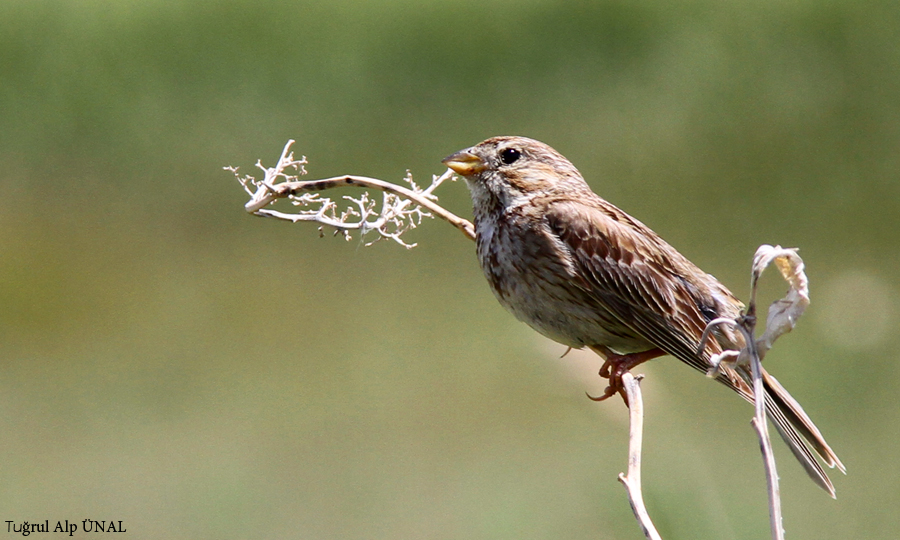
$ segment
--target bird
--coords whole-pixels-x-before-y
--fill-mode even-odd
[[[571,162],[547,144],[523,136],[496,136],[446,157],[442,162],[466,181],[472,199],[478,261],[495,297],[510,313],[543,335],[570,348],[590,348],[605,360],[599,374],[610,381],[600,401],[620,392],[622,375],[643,362],[668,354],[704,373],[710,373],[713,356],[725,350],[741,350],[744,338],[721,324],[703,350],[699,348],[704,327],[715,318],[738,318],[745,306],[717,279],[701,270],[647,226],[596,194]],[[813,481],[834,498],[836,489],[810,447],[827,466],[846,472],[845,467],[801,406],[773,376],[763,369],[766,411],[774,426]],[[740,364],[719,364],[714,378],[753,404],[754,399],[749,368]]]

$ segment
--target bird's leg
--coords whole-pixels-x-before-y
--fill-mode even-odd
[[[622,383],[622,376],[633,368],[642,363],[666,354],[665,352],[658,348],[651,349],[647,351],[620,355],[603,346],[590,346],[593,350],[603,357],[605,361],[599,372],[600,376],[609,380],[609,385],[601,396],[588,396],[591,400],[602,401],[620,392],[627,405],[627,400]]]

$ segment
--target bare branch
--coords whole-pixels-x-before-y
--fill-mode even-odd
[[[630,421],[628,470],[626,474],[620,472],[618,479],[625,487],[633,513],[648,540],[662,540],[652,521],[646,509],[642,496],[641,479],[641,464],[643,417],[643,406],[640,382],[642,375],[634,376],[629,372],[625,372],[622,377],[622,383],[626,392],[628,401]]]

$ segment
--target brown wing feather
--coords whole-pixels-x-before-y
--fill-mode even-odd
[[[569,249],[574,262],[589,279],[581,284],[588,293],[596,297],[626,324],[634,323],[636,331],[650,339],[659,347],[704,371],[709,368],[708,358],[697,359],[696,350],[703,329],[708,321],[701,310],[701,306],[717,313],[723,311],[709,292],[704,291],[708,277],[649,229],[617,208],[599,199],[588,204],[577,201],[558,201],[550,205],[545,217],[551,230]],[[734,299],[734,306],[721,315],[734,316],[739,312],[740,304]],[[721,352],[721,347],[713,340],[707,348],[709,353]]]

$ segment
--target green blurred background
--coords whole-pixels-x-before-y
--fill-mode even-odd
[[[750,257],[761,242],[801,247],[811,281],[813,304],[795,332],[778,343],[766,364],[804,405],[847,465],[849,476],[836,475],[837,501],[817,489],[777,443],[788,537],[897,539],[900,501],[900,376],[897,359],[900,198],[900,4],[893,0],[661,1],[408,1],[2,0],[0,15],[0,521],[123,520],[129,538],[458,539],[641,538],[616,475],[626,467],[627,421],[621,401],[591,403],[583,394],[602,391],[597,358],[564,352],[511,317],[495,302],[477,266],[473,244],[446,224],[430,221],[407,237],[418,249],[318,238],[314,227],[260,219],[244,214],[245,194],[223,166],[272,165],[289,137],[309,160],[310,179],[349,172],[399,181],[408,167],[421,182],[442,171],[440,158],[492,135],[517,134],[544,140],[573,160],[597,192],[644,221],[705,269],[746,298]],[[645,494],[663,538],[748,539],[769,534],[764,479],[747,404],[669,357],[646,366]],[[467,189],[458,182],[439,189],[443,205],[469,217]],[[784,287],[771,275],[766,295],[773,299]]]

